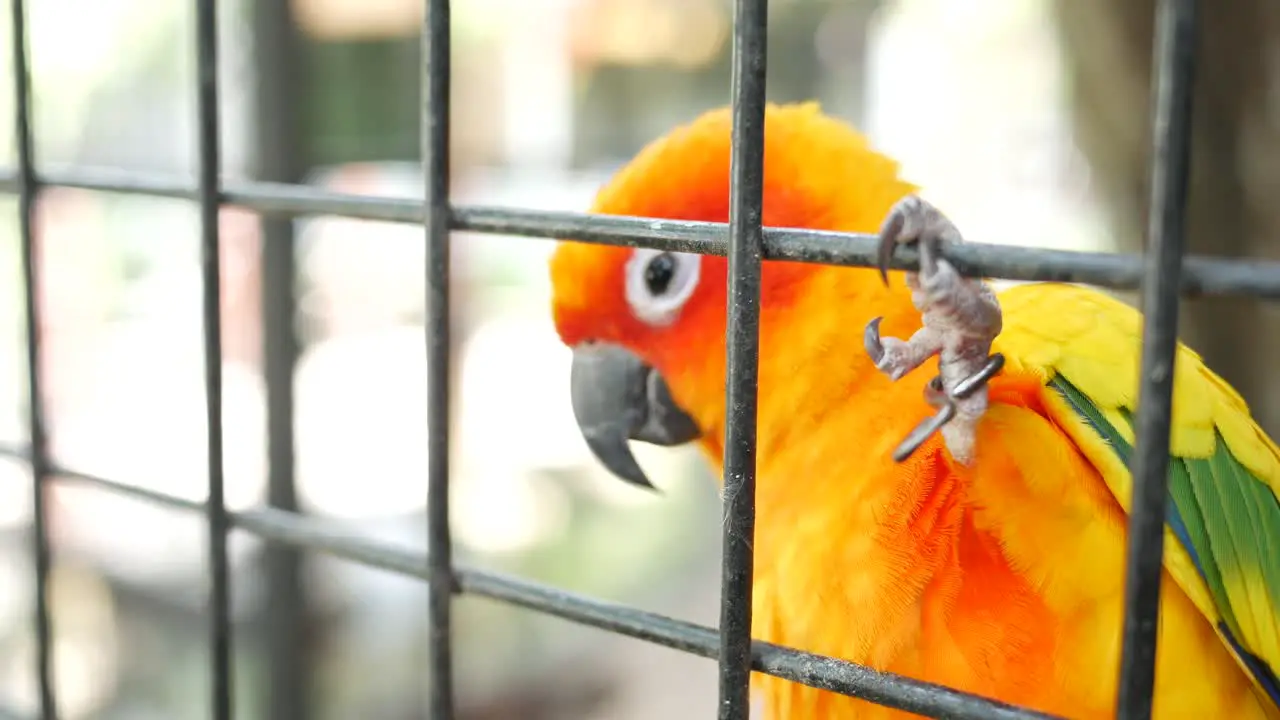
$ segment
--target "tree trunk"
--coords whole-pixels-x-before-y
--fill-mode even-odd
[[[1280,39],[1280,3],[1275,0],[1235,0],[1200,3],[1188,236],[1190,253],[1280,259],[1280,93],[1275,88],[1280,79],[1280,56],[1272,49]],[[1151,140],[1150,113],[1154,0],[1057,0],[1054,6],[1063,47],[1077,144],[1091,164],[1096,196],[1107,206],[1116,249],[1131,252],[1142,248],[1148,205],[1148,167]],[[1273,436],[1280,431],[1280,392],[1271,389],[1270,376],[1280,350],[1280,309],[1255,300],[1235,298],[1190,299],[1182,304],[1182,339],[1243,394],[1259,421]]]

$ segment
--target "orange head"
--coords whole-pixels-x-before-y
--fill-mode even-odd
[[[574,349],[573,405],[590,447],[613,472],[637,484],[648,484],[626,447],[627,438],[669,445],[700,439],[714,457],[719,455],[723,428],[727,278],[725,258],[563,241],[550,260],[553,316],[561,340]],[[816,103],[766,107],[763,218],[764,225],[874,233],[893,203],[916,188],[898,178],[896,162],[872,150],[863,136],[845,123],[822,114]],[[791,374],[842,331],[860,348],[863,323],[856,308],[904,296],[901,280],[886,290],[875,271],[770,261],[763,267],[760,365],[761,415],[772,378]],[[731,110],[722,108],[707,113],[648,145],[599,192],[591,211],[606,214],[720,222],[729,220]],[[802,396],[782,394],[779,403],[801,403]]]

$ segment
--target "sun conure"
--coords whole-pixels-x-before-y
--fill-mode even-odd
[[[760,330],[754,637],[973,692],[1070,718],[1102,718],[1114,715],[1121,641],[1124,556],[1141,320],[1138,311],[1096,290],[1066,284],[1026,283],[994,294],[986,283],[959,277],[937,250],[961,235],[862,135],[810,104],[767,107],[763,224],[880,234],[885,247],[915,241],[923,255],[919,274],[774,261],[764,262]],[[1179,346],[1175,367],[1168,526],[1154,701],[1156,718],[1280,718],[1280,449],[1257,427],[1241,397],[1185,346]],[[590,449],[617,475],[640,485],[648,482],[627,448],[628,438],[667,446],[696,441],[719,472],[725,426],[726,262],[725,258],[562,241],[550,259],[554,321],[561,340],[574,350],[572,388],[575,411]],[[591,211],[608,214],[725,222],[728,214],[731,115],[719,108],[651,143],[600,191]],[[757,676],[768,718],[792,720],[901,717],[905,714],[772,677]],[[951,420],[899,463],[894,450],[912,430],[947,406]]]

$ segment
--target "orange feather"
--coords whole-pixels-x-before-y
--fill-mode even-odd
[[[764,268],[759,393],[757,520],[753,636],[1074,718],[1101,718],[1113,715],[1120,639],[1125,516],[1092,464],[1053,418],[1042,376],[1013,366],[991,384],[992,406],[980,428],[976,461],[969,467],[953,464],[936,436],[903,465],[892,462],[890,451],[930,409],[922,399],[923,384],[937,372],[934,361],[893,383],[874,368],[862,348],[862,329],[873,316],[884,316],[883,333],[906,338],[921,324],[900,273],[891,273],[888,289],[872,270],[767,261]],[[700,443],[718,468],[724,427],[725,260],[704,257],[700,284],[674,324],[654,329],[628,313],[622,278],[630,250],[564,242],[551,259],[555,324],[567,345],[591,338],[626,345],[664,374],[676,399],[707,431]],[[915,189],[853,129],[807,105],[768,107],[765,126],[764,224],[873,233],[893,203]],[[721,108],[651,144],[599,193],[594,212],[725,222],[728,204],[730,114]],[[1265,713],[1247,678],[1181,589],[1166,576],[1156,691],[1157,717],[1263,718]],[[756,677],[770,719],[902,718],[905,714],[771,677]]]

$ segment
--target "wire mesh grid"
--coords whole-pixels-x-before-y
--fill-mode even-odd
[[[37,173],[33,148],[24,0],[11,0],[16,98],[17,168],[0,171],[0,192],[17,193],[25,290],[30,444],[0,449],[0,453],[29,462],[34,484],[35,625],[41,718],[58,718],[50,665],[50,627],[47,588],[51,563],[42,488],[53,481],[85,483],[162,506],[206,515],[209,538],[211,713],[218,720],[231,717],[232,699],[227,534],[234,527],[284,545],[318,551],[429,582],[430,714],[436,720],[453,718],[451,602],[459,594],[479,595],[719,661],[719,719],[743,720],[749,716],[748,681],[752,670],[936,718],[1028,718],[1046,715],[844,661],[750,639],[754,517],[756,387],[761,265],[764,258],[865,267],[874,264],[876,238],[866,235],[761,227],[767,0],[735,0],[733,34],[731,204],[729,224],[456,206],[449,205],[450,2],[424,1],[421,134],[425,196],[422,202],[345,195],[297,185],[263,182],[224,184],[220,181],[216,0],[196,0],[199,171],[196,186],[175,178],[83,169]],[[554,238],[727,256],[729,260],[726,402],[731,411],[725,444],[723,549],[720,630],[583,596],[452,561],[449,522],[449,234],[454,230]],[[223,501],[218,209],[226,203],[271,216],[330,215],[423,224],[426,236],[428,399],[428,541],[426,554],[380,545],[340,530],[323,521],[272,507],[229,513]],[[66,187],[194,200],[200,207],[209,485],[207,502],[199,503],[59,466],[47,451],[42,403],[39,283],[33,240],[33,203],[41,187]],[[1195,0],[1162,0],[1157,7],[1150,212],[1147,253],[1134,255],[1039,250],[969,243],[944,251],[965,276],[1091,283],[1117,289],[1140,289],[1144,310],[1132,510],[1126,562],[1124,630],[1117,715],[1130,720],[1150,717],[1163,538],[1174,354],[1179,294],[1280,296],[1280,263],[1183,257],[1197,10]],[[890,262],[895,269],[918,268],[916,252],[902,248]]]

